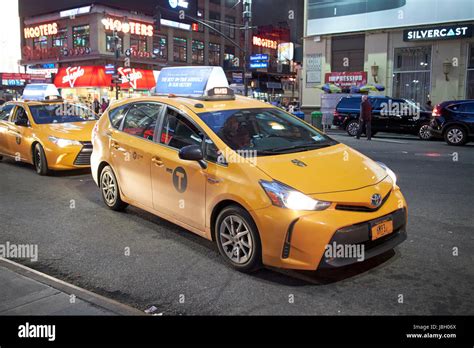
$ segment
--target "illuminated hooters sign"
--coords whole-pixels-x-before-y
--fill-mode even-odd
[[[278,47],[278,42],[274,40],[262,38],[257,36],[253,36],[253,45],[261,47],[275,49],[275,51]]]
[[[45,36],[56,35],[58,31],[58,24],[56,23],[46,23],[48,24],[44,24],[36,26],[28,27],[24,28],[24,38],[26,39],[33,38],[37,38],[43,36]]]
[[[149,24],[141,23],[132,21],[124,22],[117,19],[109,18],[105,18],[101,21],[106,30],[115,30],[119,32],[125,33],[130,33],[136,35],[149,36],[153,36],[153,25]]]

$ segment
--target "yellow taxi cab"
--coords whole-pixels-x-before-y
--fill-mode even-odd
[[[57,99],[50,101],[28,101],[8,102],[0,107],[0,160],[4,156],[20,161],[33,164],[37,173],[41,175],[47,175],[50,170],[68,170],[90,167],[90,158],[92,151],[91,134],[98,117],[93,111],[86,107],[68,103]]]
[[[216,243],[220,252],[229,264],[241,271],[253,271],[263,265],[292,269],[315,270],[319,268],[344,266],[375,256],[393,248],[406,239],[407,206],[396,182],[396,176],[389,168],[332,139],[310,125],[278,108],[246,97],[234,96],[231,89],[205,81],[214,75],[216,68],[201,67],[191,71],[184,68],[166,68],[161,71],[157,85],[157,96],[124,100],[114,105],[101,117],[93,131],[92,174],[106,205],[113,210],[122,210],[130,204],[159,216]],[[362,256],[354,254],[354,250],[362,251]]]

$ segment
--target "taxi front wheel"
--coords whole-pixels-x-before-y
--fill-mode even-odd
[[[35,145],[34,152],[34,159],[33,161],[35,169],[37,173],[38,174],[42,176],[48,175],[49,172],[48,165],[44,150],[42,146],[38,143]]]
[[[122,201],[120,196],[120,192],[117,180],[113,171],[110,166],[106,166],[102,171],[100,177],[100,188],[103,200],[106,205],[111,209],[115,211],[122,211],[129,205]]]
[[[261,244],[257,228],[249,213],[239,206],[228,206],[221,211],[217,218],[215,227],[216,241],[221,255],[236,269],[243,272],[252,272],[261,268]]]

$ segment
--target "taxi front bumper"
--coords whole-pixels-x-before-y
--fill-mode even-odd
[[[338,209],[335,204],[323,211],[307,212],[298,212],[273,206],[252,212],[252,214],[259,230],[262,244],[262,258],[265,265],[281,268],[305,270],[314,270],[321,268],[341,267],[368,259],[392,249],[406,239],[407,210],[405,199],[397,187],[391,193],[379,209],[375,211],[351,211]],[[371,223],[385,217],[390,217],[393,222],[393,232],[376,240],[371,240],[370,229]],[[352,247],[363,251],[362,259],[358,256],[346,255],[336,257],[326,254],[327,247],[335,245]]]
[[[92,146],[91,142],[84,141],[86,142],[81,142],[82,146],[76,146],[60,147],[53,145],[45,149],[45,153],[49,168],[53,170],[68,170],[84,168],[90,168],[90,159],[92,152]]]

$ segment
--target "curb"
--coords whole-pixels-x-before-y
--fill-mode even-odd
[[[41,283],[68,294],[74,294],[77,298],[109,311],[117,315],[126,316],[147,316],[144,312],[116,301],[97,294],[61,280],[48,275],[7,259],[0,257],[0,266],[4,267],[27,278],[32,279]]]

